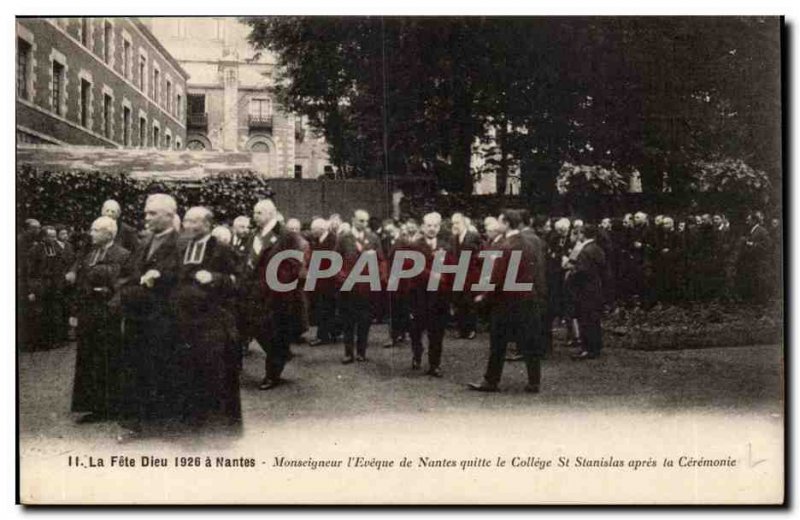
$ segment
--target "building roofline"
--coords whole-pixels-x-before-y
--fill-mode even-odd
[[[184,80],[188,80],[190,76],[177,60],[163,45],[158,39],[140,19],[136,17],[129,18],[136,27],[148,40],[170,63],[177,72],[183,76]]]

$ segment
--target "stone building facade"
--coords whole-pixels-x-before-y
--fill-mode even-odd
[[[253,168],[270,177],[316,178],[326,173],[333,173],[324,139],[313,135],[303,120],[282,108],[268,90],[272,86],[275,64],[274,59],[268,52],[257,55],[246,39],[250,28],[231,17],[196,17],[190,18],[160,17],[142,20],[190,75],[187,84],[187,148],[196,150],[252,152]]]
[[[163,47],[145,25],[135,18],[17,18],[16,24],[16,133],[18,142],[41,144],[180,149],[186,144],[186,81],[189,75]]]

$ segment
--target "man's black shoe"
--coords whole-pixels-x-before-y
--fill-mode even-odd
[[[426,373],[427,375],[438,378],[442,378],[443,374],[440,368],[438,367],[431,367]]]
[[[523,355],[519,353],[511,353],[506,356],[506,361],[514,362],[516,361],[520,361],[524,359]]]
[[[572,360],[581,361],[585,360],[592,359],[592,355],[587,351],[580,351],[580,352],[572,354],[570,356]]]
[[[280,385],[281,381],[278,379],[266,379],[259,385],[259,390],[269,390],[276,387],[276,386]]]
[[[354,357],[351,355],[347,355],[349,356],[345,356],[341,361],[342,364],[350,364],[354,362]]]
[[[538,393],[541,391],[540,390],[539,386],[534,386],[529,384],[524,387],[525,392],[532,393]]]
[[[421,363],[419,360],[414,359],[413,361],[412,359],[412,364],[411,369],[416,371],[420,369]]]
[[[317,338],[314,339],[308,342],[309,346],[313,346],[311,347],[328,344],[328,341],[327,341]]]
[[[355,359],[356,359],[357,362],[366,362],[367,360],[368,359],[364,356],[366,355],[357,355]]]
[[[468,388],[473,391],[482,392],[498,392],[500,389],[496,385],[492,385],[484,381],[480,383],[469,383]]]

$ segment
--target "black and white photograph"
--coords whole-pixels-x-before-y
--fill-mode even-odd
[[[17,436],[18,502],[25,505],[782,505],[786,499],[785,235],[789,227],[785,186],[786,21],[779,15],[654,16],[402,15],[50,16],[15,15],[15,344]]]

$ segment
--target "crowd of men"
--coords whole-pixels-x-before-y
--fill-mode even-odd
[[[73,233],[64,226],[44,226],[30,218],[17,239],[20,341],[28,349],[53,348],[76,336],[77,349],[72,408],[81,423],[115,419],[126,428],[122,441],[170,424],[235,432],[241,427],[239,380],[242,359],[254,339],[266,354],[262,391],[281,385],[283,369],[292,356],[291,348],[313,324],[317,334],[307,342],[312,346],[343,342],[343,365],[367,362],[370,330],[375,322],[388,321],[391,340],[383,347],[392,348],[411,340],[410,371],[421,371],[427,343],[426,374],[441,378],[445,367],[444,343],[448,326],[461,338],[474,340],[482,318],[489,326],[489,355],[483,379],[468,388],[483,392],[497,392],[505,360],[524,360],[530,393],[540,391],[542,361],[553,352],[553,324],[565,326],[575,360],[590,360],[602,355],[602,314],[614,305],[652,305],[658,302],[728,298],[763,302],[780,293],[781,223],[775,218],[767,229],[761,212],[751,212],[742,228],[734,232],[724,215],[698,215],[679,220],[659,215],[651,220],[644,212],[590,224],[577,219],[533,217],[527,211],[510,209],[484,219],[479,226],[461,212],[446,218],[433,211],[420,219],[375,221],[365,210],[356,210],[348,223],[337,214],[315,217],[305,227],[298,219],[282,217],[271,198],[258,201],[251,216],[240,215],[228,225],[215,222],[213,213],[205,207],[188,207],[181,220],[175,200],[167,194],[149,195],[144,208],[145,229],[138,232],[122,220],[119,203],[108,199],[87,234]],[[331,270],[331,264],[309,264],[315,250],[336,251],[343,260],[335,275],[317,280],[313,290],[274,291],[263,279],[269,260],[286,250],[303,251],[303,261],[292,256],[279,264],[277,276],[283,283],[304,278],[309,270]],[[401,279],[388,291],[389,268],[402,250],[423,253],[426,265],[417,276]],[[447,264],[455,265],[463,251],[473,251],[463,292],[452,290],[456,272],[434,270],[435,256],[443,254]],[[362,279],[343,288],[363,255],[372,255],[381,272],[380,288]],[[471,290],[484,274],[478,262],[479,251],[496,251],[496,260],[488,273],[494,289]],[[504,291],[513,254],[520,258],[512,282],[528,284],[526,291]],[[437,290],[428,290],[431,276],[437,277]]]

